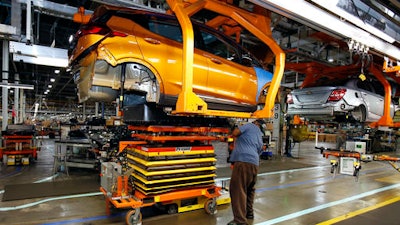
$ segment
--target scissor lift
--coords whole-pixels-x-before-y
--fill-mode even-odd
[[[109,207],[122,208],[131,208],[126,217],[126,224],[141,224],[142,217],[139,209],[157,204],[165,207],[169,213],[182,212],[204,208],[207,214],[216,214],[216,205],[230,203],[230,198],[225,195],[225,185],[217,186],[214,182],[216,166],[215,153],[210,141],[225,140],[230,129],[222,127],[209,127],[169,126],[129,126],[130,130],[134,131],[132,135],[136,140],[131,142],[127,141],[123,142],[121,146],[127,152],[125,173],[122,165],[114,163],[102,163],[102,185],[100,189],[106,197],[106,207],[109,214]]]

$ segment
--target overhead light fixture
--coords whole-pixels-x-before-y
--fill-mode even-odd
[[[50,84],[49,83],[48,88],[52,88],[52,85]]]
[[[276,13],[299,22],[319,31],[328,33],[334,37],[352,39],[369,47],[370,49],[396,60],[400,60],[400,48],[399,48],[376,36],[372,33],[370,33],[348,22],[342,20],[337,16],[323,10],[318,7],[303,0],[293,0],[289,1],[275,0],[248,0],[251,2],[259,5]]]
[[[55,78],[51,78],[50,81],[51,82],[55,82]]]
[[[361,20],[360,18],[353,15],[338,7],[339,0],[328,0],[330,1],[322,0],[311,0],[314,2],[335,14],[348,21],[352,23],[366,31],[390,43],[396,42],[395,41],[395,39],[380,30]]]
[[[54,70],[54,72],[55,74],[59,74],[61,72],[59,71],[61,70],[58,69]]]
[[[0,83],[0,87],[14,88],[19,89],[24,89],[33,90],[34,88],[34,86],[32,85],[21,84],[13,83]]]

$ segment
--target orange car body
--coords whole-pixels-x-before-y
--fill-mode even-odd
[[[70,62],[78,89],[78,95],[81,103],[88,100],[101,101],[113,101],[120,93],[121,88],[126,91],[142,98],[141,102],[154,102],[161,106],[174,106],[178,95],[181,91],[182,83],[182,56],[183,50],[181,29],[178,22],[174,16],[156,12],[134,9],[101,6],[94,13],[89,23],[81,28],[77,33],[74,47],[70,53]],[[264,85],[272,79],[272,74],[262,69],[259,62],[232,39],[213,29],[193,21],[195,36],[194,62],[193,67],[193,91],[208,103],[210,109],[217,109],[245,111],[255,111]]]

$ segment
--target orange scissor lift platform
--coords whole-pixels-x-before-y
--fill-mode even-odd
[[[133,141],[125,141],[120,143],[120,151],[126,151],[127,155],[126,159],[127,171],[123,174],[116,175],[112,185],[103,185],[100,189],[106,197],[106,206],[108,214],[111,207],[132,209],[126,215],[126,224],[141,224],[142,219],[140,208],[157,204],[166,208],[168,213],[173,213],[189,211],[204,208],[208,214],[215,214],[217,205],[229,203],[230,199],[223,184],[219,187],[214,182],[216,166],[215,154],[211,141],[226,139],[229,129],[224,127],[201,127],[179,126],[131,126],[127,128],[132,131],[132,136],[137,140]],[[106,171],[102,168],[102,175],[106,177]],[[111,171],[117,170],[114,167]]]
[[[0,158],[7,163],[7,165],[16,165],[16,160],[18,157],[21,161],[21,164],[25,165],[29,165],[29,158],[37,159],[37,147],[34,146],[34,135],[3,135],[2,140],[3,138],[3,147],[0,147]],[[10,161],[11,158],[14,161]],[[26,158],[28,160],[22,160]]]

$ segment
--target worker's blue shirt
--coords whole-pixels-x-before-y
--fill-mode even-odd
[[[241,134],[236,138],[234,148],[231,154],[230,159],[231,162],[236,162],[238,161],[251,163],[258,166],[259,164],[259,157],[262,152],[262,145],[263,147],[262,138],[262,133],[259,127],[252,123],[248,123],[239,127]]]

